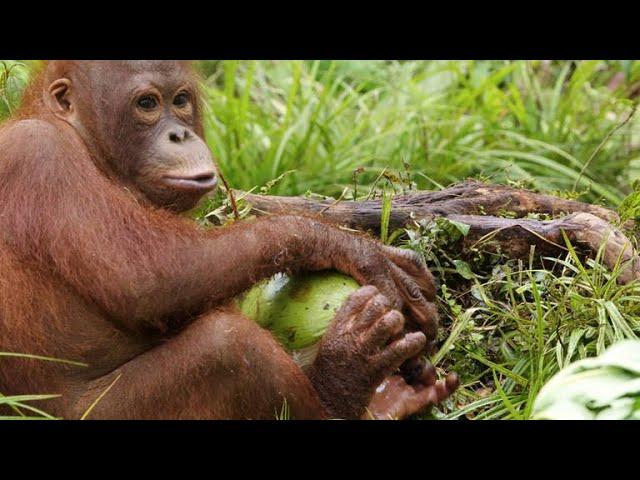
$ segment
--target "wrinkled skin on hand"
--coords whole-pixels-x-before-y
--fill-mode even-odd
[[[322,253],[334,259],[333,267],[351,276],[362,285],[374,285],[388,300],[391,308],[404,313],[407,319],[406,327],[408,331],[422,331],[426,338],[426,348],[429,353],[434,349],[438,326],[438,318],[437,309],[433,302],[436,296],[436,286],[434,278],[418,254],[410,250],[386,246],[363,236],[351,236],[348,243],[341,245],[337,252],[329,250]]]
[[[329,415],[335,418],[402,418],[419,411],[447,397],[457,386],[451,380],[443,390],[441,381],[436,384],[432,369],[414,360],[425,348],[426,338],[423,332],[406,332],[404,316],[392,307],[392,303],[373,286],[364,286],[351,295],[339,311],[320,343],[315,361],[308,373],[310,379]],[[406,376],[411,378],[408,383],[400,375],[392,375],[405,363],[413,366]],[[375,394],[376,388],[385,384],[384,395]]]

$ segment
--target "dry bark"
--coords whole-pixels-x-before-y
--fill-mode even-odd
[[[477,181],[468,181],[439,191],[427,191],[393,197],[389,225],[391,229],[400,228],[414,221],[443,217],[470,225],[469,232],[462,243],[462,249],[473,247],[482,242],[484,248],[497,248],[512,258],[529,258],[531,245],[535,245],[538,255],[549,256],[559,256],[566,252],[562,231],[566,234],[573,245],[585,247],[593,256],[605,244],[603,263],[612,268],[621,260],[622,272],[618,278],[623,284],[640,277],[640,261],[628,238],[612,224],[618,221],[617,213],[603,207],[541,194],[500,185],[485,184]],[[334,223],[361,230],[379,231],[382,208],[381,200],[355,201],[316,200],[300,197],[284,197],[247,194],[242,197],[252,206],[252,213],[257,215],[291,213],[317,214]],[[547,214],[558,218],[542,221],[522,218],[531,213]],[[506,213],[515,218],[506,218],[498,216]]]

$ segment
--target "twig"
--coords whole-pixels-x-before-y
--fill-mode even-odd
[[[235,199],[234,195],[220,169],[218,169],[218,174],[224,185],[229,201],[230,201],[232,210],[234,215],[234,218],[237,222],[240,218],[240,217]]]

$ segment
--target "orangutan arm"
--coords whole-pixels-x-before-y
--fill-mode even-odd
[[[200,231],[191,223],[171,213],[142,205],[125,187],[108,179],[94,164],[80,142],[66,130],[41,121],[24,121],[4,130],[3,134],[15,138],[4,151],[2,201],[9,204],[6,211],[21,213],[2,219],[4,237],[25,260],[35,259],[38,264],[48,264],[53,272],[117,321],[132,328],[156,327],[162,329],[172,322],[180,322],[232,297],[261,279],[281,271],[336,269],[352,276],[362,284],[373,284],[390,299],[393,308],[406,310],[410,320],[421,328],[430,340],[434,339],[437,326],[437,315],[433,303],[435,290],[430,273],[412,253],[383,246],[365,236],[343,231],[319,220],[297,216],[280,216],[239,223],[231,227],[208,232]]]

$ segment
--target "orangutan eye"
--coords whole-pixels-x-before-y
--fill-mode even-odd
[[[140,98],[137,103],[139,107],[143,109],[144,110],[152,110],[156,108],[158,104],[158,103],[157,99],[153,96],[151,95],[147,95]]]
[[[182,107],[186,105],[189,101],[189,94],[186,92],[181,92],[174,97],[173,103],[175,106]]]

